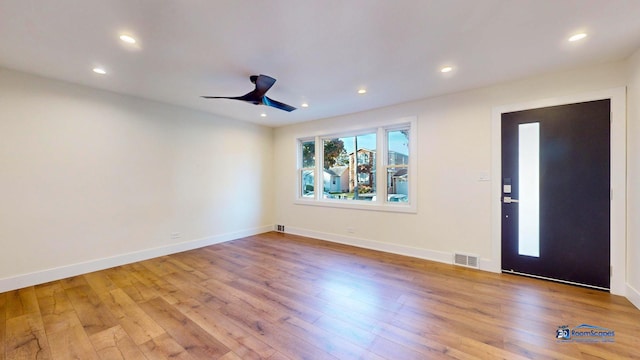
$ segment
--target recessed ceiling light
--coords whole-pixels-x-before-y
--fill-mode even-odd
[[[309,107],[309,104],[305,102],[306,103],[302,103],[301,106],[301,107],[305,108]]]
[[[130,44],[134,44],[136,43],[136,39],[128,35],[122,34],[124,35],[120,35],[120,37],[119,37],[122,41]]]
[[[358,94],[363,94],[367,93],[367,90],[363,88],[358,90]]]
[[[93,68],[93,72],[101,75],[105,75],[107,71],[102,68],[96,67],[97,68]]]
[[[263,117],[267,117],[267,114],[265,113],[261,113],[260,116]]]
[[[442,68],[439,70],[443,73],[447,73],[452,71],[454,69],[450,66],[446,66]]]
[[[587,34],[585,33],[579,33],[572,36],[567,40],[571,42],[577,41],[583,39],[587,37]]]

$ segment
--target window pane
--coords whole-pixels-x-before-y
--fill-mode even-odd
[[[387,201],[390,202],[408,202],[408,167],[388,167],[387,170],[387,186],[388,184]]]
[[[376,133],[355,136],[324,139],[323,182],[323,197],[350,200],[360,200],[369,201],[375,198],[376,174]]]
[[[519,144],[518,148],[519,174],[519,201],[518,205],[519,209],[518,237],[519,247],[518,254],[528,256],[539,257],[539,145],[540,123],[535,123],[519,124]]]
[[[409,158],[409,129],[403,129],[401,130],[387,131],[388,160],[387,175],[387,202],[408,202],[409,196],[408,170]]]
[[[308,141],[304,141],[301,143],[302,147],[302,168],[311,168],[315,167],[315,141],[312,140]]]
[[[409,130],[408,129],[404,130],[389,131],[387,132],[388,144],[388,165],[408,165],[409,161]]]
[[[314,170],[300,170],[301,178],[301,196],[307,198],[314,198]]]

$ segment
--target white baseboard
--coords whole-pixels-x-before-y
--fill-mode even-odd
[[[359,238],[304,229],[287,226],[286,233],[308,237],[362,248],[396,254],[434,261],[443,263],[452,264],[453,260],[453,253],[411,247],[403,245],[394,244]]]
[[[124,254],[68,265],[0,279],[0,292],[4,292],[75,276],[126,264],[190,250],[237,239],[262,233],[268,232],[273,230],[273,225],[269,225],[260,227],[222,234],[194,240],[153,248],[142,250]]]
[[[496,273],[502,273],[500,263],[492,259],[485,259],[481,258],[480,261],[480,269],[486,271]]]
[[[263,233],[273,231],[274,225],[268,225],[255,228],[217,235],[199,239],[143,250],[120,255],[83,262],[0,279],[0,293],[92,272],[140,261],[203,247]],[[417,248],[401,245],[387,243],[365,239],[292,227],[287,227],[287,233],[353,246],[407,256],[444,263],[452,264],[453,253]],[[640,291],[627,284],[626,297],[634,306],[640,309]],[[480,258],[480,270],[496,272],[494,261]]]
[[[401,245],[387,243],[359,238],[298,228],[287,226],[287,233],[343,244],[374,250],[407,256],[449,264],[453,264],[453,253],[417,248]],[[480,258],[480,270],[497,273],[501,272],[499,264],[494,260]],[[640,292],[627,284],[626,298],[640,310]]]
[[[627,284],[626,298],[637,308],[640,309],[640,291],[637,290],[631,286],[632,285]]]

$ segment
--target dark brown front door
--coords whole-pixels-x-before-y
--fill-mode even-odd
[[[502,271],[536,276],[595,287],[608,290],[610,286],[610,99],[502,113]]]

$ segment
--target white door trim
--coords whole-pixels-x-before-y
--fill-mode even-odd
[[[615,88],[582,94],[538,100],[522,103],[493,107],[492,112],[492,175],[491,190],[492,258],[488,263],[488,269],[495,272],[501,272],[501,135],[501,113],[517,111],[567,104],[604,99],[611,99],[611,186],[612,190],[610,231],[612,278],[611,276],[610,293],[625,296],[626,290],[626,148],[626,87]]]

